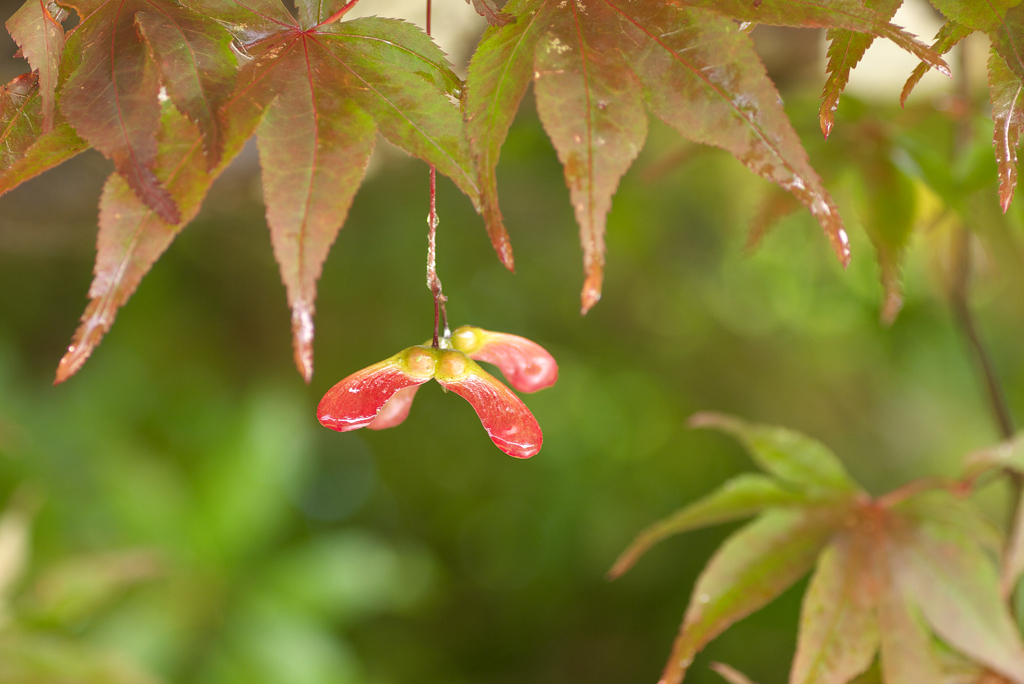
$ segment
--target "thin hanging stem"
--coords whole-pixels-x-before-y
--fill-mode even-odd
[[[442,285],[437,274],[436,265],[436,229],[439,222],[436,209],[436,171],[435,164],[430,164],[430,208],[428,216],[428,223],[429,229],[428,238],[427,284],[434,297],[434,325],[432,346],[437,349],[440,345],[440,339],[448,340],[450,333],[445,305],[447,300],[442,291]],[[431,0],[426,0],[426,35],[431,36],[431,21],[432,9]],[[443,336],[441,327],[443,322]]]
[[[953,276],[950,290],[951,308],[976,358],[982,373],[992,411],[1002,438],[1009,439],[1015,434],[1013,420],[994,366],[977,329],[969,304],[969,292],[972,268],[971,247],[971,232],[966,228],[960,228],[956,236],[957,243],[954,249]]]
[[[443,338],[447,340],[450,334],[445,306],[447,299],[442,291],[442,285],[437,274],[436,265],[436,229],[439,222],[436,210],[436,168],[431,164],[430,169],[430,208],[428,216],[428,247],[427,270],[427,284],[433,295],[435,314],[433,338],[432,346],[437,349],[440,345],[439,340],[443,321]]]

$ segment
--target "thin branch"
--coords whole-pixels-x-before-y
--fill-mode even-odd
[[[987,391],[989,403],[1002,438],[1009,439],[1014,435],[1015,430],[1011,414],[993,364],[978,331],[969,304],[969,293],[972,267],[971,250],[971,233],[966,227],[958,231],[956,238],[957,242],[954,248],[950,294],[951,306],[958,323],[974,354],[979,365]]]

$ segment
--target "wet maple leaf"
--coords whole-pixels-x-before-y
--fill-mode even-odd
[[[849,81],[850,73],[876,38],[872,34],[853,31],[849,29],[830,29],[826,36],[830,43],[827,53],[828,59],[826,69],[828,76],[822,94],[823,101],[819,111],[819,119],[822,132],[827,139],[834,124],[835,116],[841,94]],[[904,0],[879,0],[865,4],[878,12],[880,16],[887,20],[891,19],[902,4]]]
[[[265,0],[247,5],[212,0],[192,3],[195,8],[220,17],[243,45],[252,61],[245,65],[238,79],[252,108],[266,111],[256,133],[261,161],[264,195],[272,241],[292,310],[292,325],[296,365],[308,382],[313,372],[312,342],[317,280],[327,253],[345,219],[366,168],[378,131],[394,144],[431,163],[476,202],[478,195],[472,161],[462,131],[461,115],[449,97],[460,93],[461,83],[436,45],[420,29],[399,20],[370,18],[323,24],[336,8],[326,3],[300,3],[300,21],[295,21],[280,2]]]
[[[474,198],[475,181],[458,110],[446,96],[460,85],[441,53],[420,30],[402,21],[372,18],[303,29],[278,2],[253,3],[254,10],[229,1],[219,8],[204,4],[203,12],[217,13],[252,58],[244,64],[211,129],[201,108],[195,115],[196,72],[187,71],[176,88],[181,96],[174,104],[199,126],[164,109],[160,148],[153,164],[155,177],[182,212],[174,223],[138,197],[118,177],[109,180],[102,199],[96,271],[83,321],[58,369],[58,383],[78,370],[112,324],[117,311],[180,229],[196,214],[209,185],[255,130],[263,169],[264,192],[273,245],[291,303],[297,365],[307,381],[312,375],[312,323],[316,282],[330,246],[340,228],[363,175],[378,130],[397,145],[437,165]],[[304,5],[303,21],[312,25],[331,9],[323,4],[316,10]],[[207,152],[213,136],[223,151],[217,166],[211,169]],[[149,40],[165,27],[141,19],[142,31]]]
[[[518,18],[514,25],[488,28],[470,64],[466,100],[467,129],[480,176],[483,212],[493,245],[506,266],[512,268],[512,254],[497,198],[495,169],[503,141],[528,84],[533,80],[539,116],[562,162],[583,246],[585,279],[581,299],[584,314],[600,299],[604,265],[606,219],[617,184],[638,154],[647,136],[647,109],[692,141],[724,148],[757,173],[787,189],[817,218],[842,263],[849,261],[848,239],[834,202],[811,165],[747,34],[732,19],[787,25],[844,28],[888,37],[948,73],[948,68],[934,52],[854,0],[833,0],[829,2],[682,0],[668,3],[652,0],[518,0],[505,9]]]
[[[207,163],[209,169],[219,164],[220,148],[216,141],[213,111],[230,91],[234,70],[229,45],[231,37],[216,21],[167,0],[72,0],[68,3],[83,17],[68,42],[68,50],[78,62],[62,88],[61,107],[65,116],[81,137],[114,162],[116,168],[136,194],[165,221],[172,224],[181,222],[181,213],[169,191],[162,185],[154,172],[157,155],[156,133],[159,126],[161,85],[177,107],[197,121],[209,139]],[[204,102],[206,108],[195,106],[196,100]],[[195,81],[192,88],[182,85],[187,81]]]

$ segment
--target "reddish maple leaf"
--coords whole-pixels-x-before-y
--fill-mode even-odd
[[[467,84],[467,128],[479,172],[484,215],[494,247],[508,268],[512,266],[511,247],[497,200],[495,170],[501,146],[528,84],[533,81],[540,118],[561,160],[580,232],[586,278],[581,296],[584,314],[600,299],[604,262],[606,217],[620,179],[638,154],[646,138],[647,109],[693,141],[725,148],[755,172],[787,189],[817,218],[843,264],[849,260],[848,239],[834,202],[811,165],[747,36],[732,19],[774,24],[841,28],[888,37],[948,73],[948,66],[931,50],[855,0],[806,1],[778,0],[750,4],[749,0],[575,0],[520,0],[505,8],[518,18],[514,25],[488,28],[471,63]]]

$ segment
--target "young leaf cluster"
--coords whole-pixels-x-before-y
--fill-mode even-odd
[[[668,684],[681,682],[697,653],[731,624],[762,607],[813,569],[803,602],[796,653],[790,671],[790,684],[843,684],[861,676],[876,663],[883,684],[906,684],[947,681],[956,671],[972,682],[1024,682],[1024,644],[1004,600],[1024,569],[1024,545],[1019,526],[1005,552],[999,531],[965,498],[977,477],[990,468],[1024,469],[1024,441],[1007,444],[970,456],[962,480],[950,482],[922,480],[873,499],[849,477],[838,458],[819,442],[786,429],[752,424],[720,414],[697,414],[690,425],[720,429],[740,440],[764,474],[743,474],[643,532],[609,571],[613,579],[628,570],[649,547],[672,534],[757,515],[722,544],[703,570],[695,586],[662,680]],[[722,674],[731,681],[743,681],[728,667]],[[943,650],[951,647],[959,658],[950,658]]]

